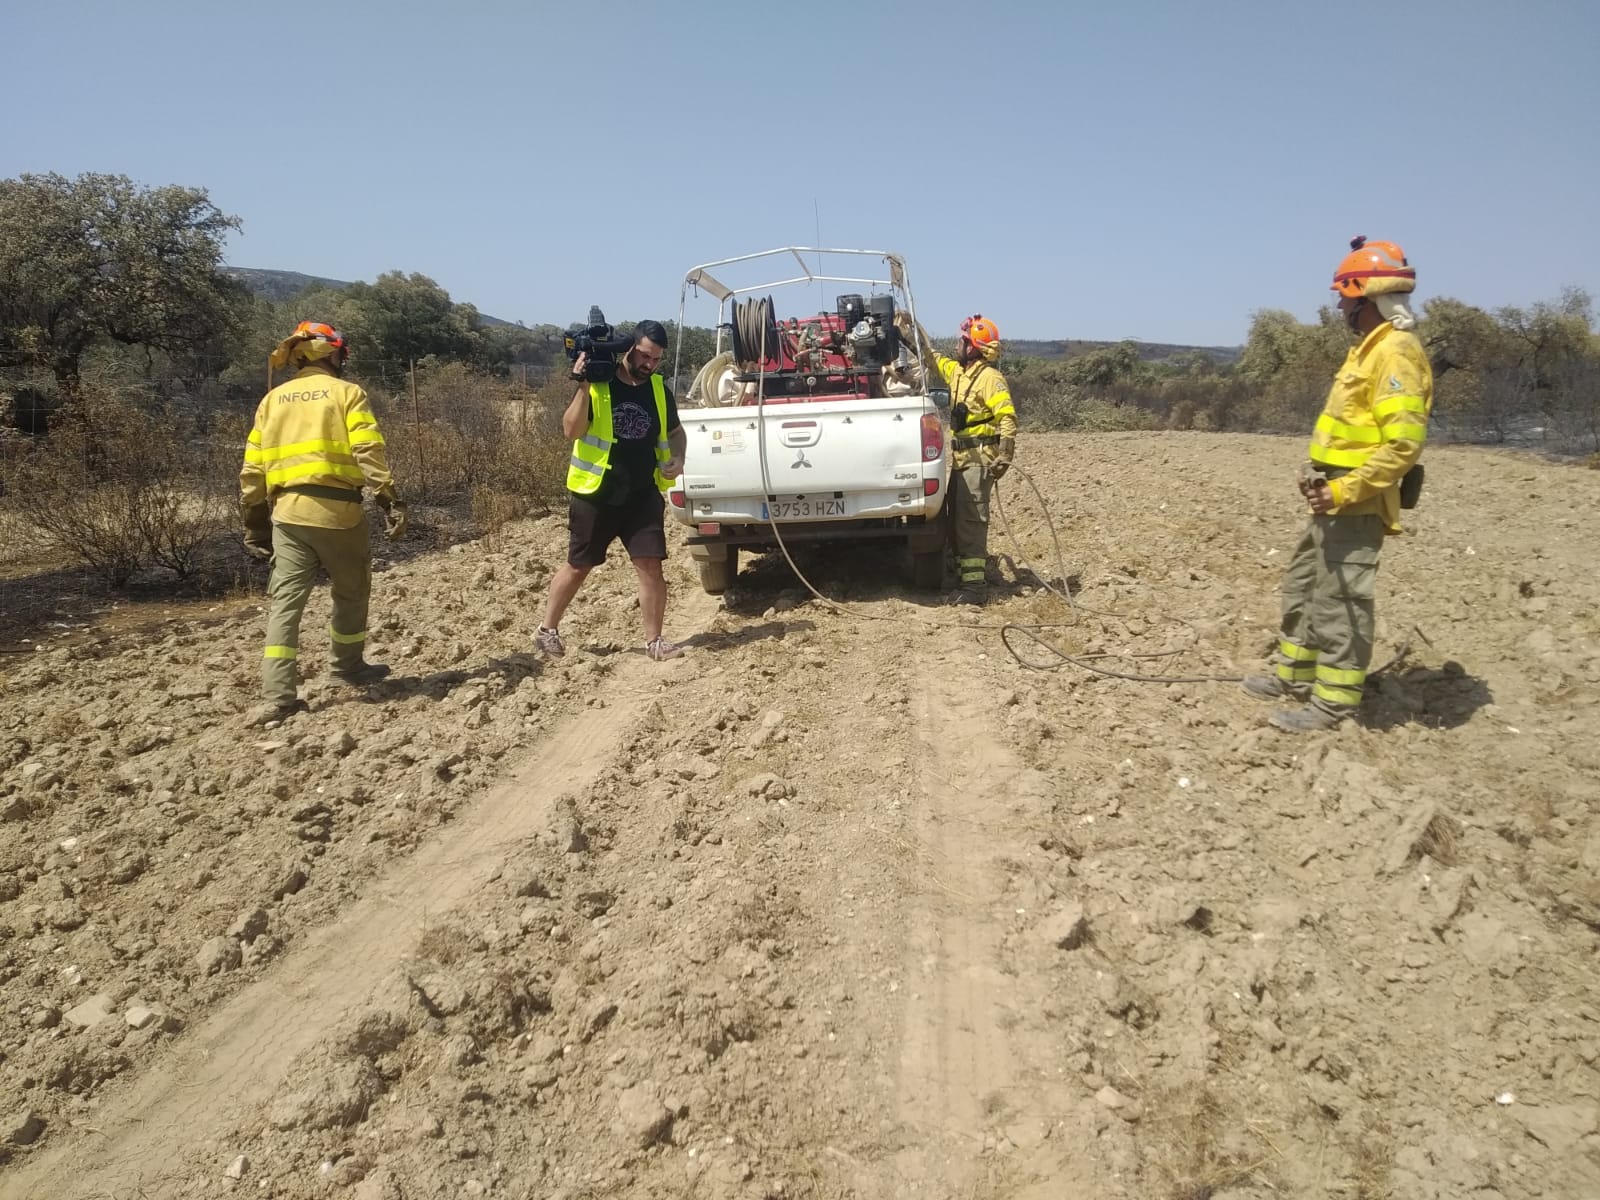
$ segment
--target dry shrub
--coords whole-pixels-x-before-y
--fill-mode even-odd
[[[1237,1112],[1229,1112],[1214,1081],[1199,1081],[1150,1097],[1146,1103],[1148,1128],[1159,1131],[1159,1139],[1148,1146],[1148,1163],[1164,1187],[1157,1195],[1175,1200],[1205,1200],[1227,1189],[1251,1183],[1271,1185],[1268,1169],[1273,1155],[1258,1130]]]
[[[233,454],[163,413],[153,413],[124,397],[113,393],[86,396],[74,420],[60,422],[48,437],[38,439],[10,465],[6,500],[16,529],[28,529],[43,549],[91,567],[113,587],[121,587],[146,566],[160,566],[186,578],[198,569],[201,547],[234,522],[229,486],[238,466],[220,466],[220,459]]]
[[[459,363],[420,369],[416,403],[407,395],[396,398],[382,418],[391,464],[403,497],[441,504],[467,499],[475,521],[486,534],[494,534],[509,520],[554,506],[564,494],[566,465],[571,445],[560,432],[559,411],[539,395],[501,380],[476,374]]]
[[[1459,864],[1463,828],[1456,819],[1445,813],[1435,814],[1422,831],[1415,845],[1416,854],[1427,855],[1442,866],[1453,866]]]

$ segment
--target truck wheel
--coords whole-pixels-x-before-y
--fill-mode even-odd
[[[937,590],[942,586],[944,569],[944,552],[942,548],[920,553],[913,552],[911,557],[913,587],[924,590]]]
[[[696,561],[703,590],[709,595],[721,595],[732,585],[738,569],[738,547],[727,547],[726,557],[718,560],[706,559],[697,559]]]

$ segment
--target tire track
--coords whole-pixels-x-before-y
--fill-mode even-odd
[[[440,835],[375,880],[366,894],[337,919],[306,936],[264,975],[192,1029],[143,1075],[105,1101],[90,1124],[81,1122],[76,1136],[28,1157],[0,1181],[0,1200],[37,1200],[41,1197],[138,1197],[143,1200],[172,1196],[193,1174],[183,1168],[202,1148],[218,1142],[251,1109],[269,1100],[297,1057],[364,1005],[414,945],[428,922],[449,911],[491,880],[518,845],[544,828],[557,795],[580,788],[612,760],[613,748],[661,678],[659,666],[642,662],[624,670],[609,704],[570,715]],[[716,608],[713,598],[693,595],[677,607],[680,622],[703,630]]]

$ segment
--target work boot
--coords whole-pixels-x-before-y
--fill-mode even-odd
[[[1331,731],[1353,713],[1353,709],[1335,710],[1313,703],[1300,708],[1279,710],[1271,714],[1268,719],[1271,725],[1285,732],[1296,733]]]
[[[1276,675],[1253,675],[1245,677],[1242,681],[1242,689],[1249,695],[1259,700],[1272,701],[1288,699],[1299,700],[1310,699],[1310,684],[1289,684]]]
[[[950,597],[950,604],[983,607],[988,603],[990,597],[987,586],[980,584],[966,584],[952,593]]]
[[[264,726],[282,721],[294,713],[306,710],[308,706],[304,700],[297,699],[288,701],[262,701],[245,712],[244,719],[246,724],[253,727]]]
[[[540,625],[537,630],[535,640],[535,645],[538,650],[550,657],[559,657],[564,655],[565,651],[564,644],[557,629],[548,629]]]
[[[391,667],[385,664],[362,662],[350,668],[333,668],[330,673],[333,680],[340,683],[351,685],[365,685],[380,681],[391,673]]]

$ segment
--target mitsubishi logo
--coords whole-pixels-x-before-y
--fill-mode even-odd
[[[809,469],[814,466],[807,460],[803,448],[797,451],[797,458],[795,462],[791,464],[791,469],[795,469],[803,467]]]

